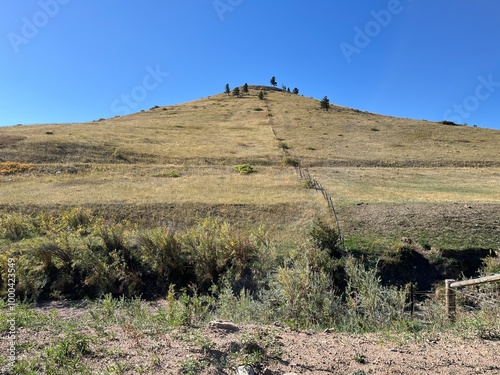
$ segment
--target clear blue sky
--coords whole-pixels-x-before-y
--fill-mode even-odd
[[[0,125],[43,123],[82,122],[135,112],[157,105],[177,104],[222,92],[227,82],[232,87],[244,84],[268,84],[271,77],[276,76],[279,85],[299,88],[301,94],[320,99],[326,95],[336,104],[388,115],[440,121],[444,119],[471,125],[500,129],[500,0],[273,0],[22,0],[0,1]]]

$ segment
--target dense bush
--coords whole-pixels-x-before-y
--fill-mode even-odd
[[[60,216],[49,219],[46,214],[34,216],[17,214],[5,215],[2,219],[2,229],[0,235],[4,240],[4,245],[0,245],[1,285],[6,283],[7,259],[15,258],[18,280],[17,291],[19,297],[33,300],[51,298],[71,298],[96,297],[104,294],[152,297],[165,294],[173,283],[180,288],[195,284],[204,293],[223,276],[230,281],[236,290],[243,288],[255,288],[256,283],[252,269],[259,256],[265,254],[258,248],[266,243],[264,239],[237,232],[227,223],[209,217],[191,228],[176,233],[160,228],[139,230],[124,224],[104,223],[102,219],[94,217],[91,212],[81,209],[73,209],[63,212]],[[255,274],[260,274],[261,266],[255,266]]]
[[[362,331],[413,326],[404,314],[407,298],[405,286],[385,286],[378,271],[396,275],[399,264],[410,265],[413,252],[410,244],[400,243],[386,250],[377,264],[356,258],[340,246],[336,229],[320,219],[313,223],[303,244],[289,248],[275,247],[264,229],[259,228],[250,233],[240,232],[229,224],[213,218],[203,219],[191,227],[177,231],[164,228],[141,229],[122,223],[106,222],[85,209],[71,209],[56,215],[43,214],[35,215],[10,214],[2,216],[2,223],[7,223],[0,233],[0,297],[6,297],[8,258],[14,258],[17,278],[16,291],[18,299],[34,301],[55,298],[97,298],[104,296],[111,302],[115,297],[152,299],[167,296],[167,306],[162,319],[170,325],[193,325],[215,317],[241,322],[270,323],[280,321],[294,328],[335,327],[339,330]],[[485,259],[482,274],[498,272],[498,256]],[[478,329],[483,336],[496,336],[499,330],[486,330],[484,322],[494,321],[486,316],[478,318],[481,325]],[[498,289],[485,289],[485,293],[498,293]]]

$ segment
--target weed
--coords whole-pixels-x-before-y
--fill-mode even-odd
[[[112,154],[113,157],[118,160],[122,161],[126,161],[128,160],[124,152],[119,148],[115,148]]]
[[[154,229],[141,232],[137,235],[137,242],[142,254],[142,262],[148,266],[154,274],[158,276],[158,281],[162,280],[165,282],[173,281],[182,275],[187,265],[187,261],[185,252],[183,252],[181,244],[175,236],[173,232],[159,228]]]
[[[284,150],[286,150],[290,149],[290,147],[286,142],[280,141],[277,144],[278,148],[280,148]]]
[[[34,168],[33,164],[28,163],[8,162],[1,162],[0,165],[0,175],[8,175],[25,173],[33,170]]]
[[[328,251],[329,255],[333,258],[341,258],[344,254],[340,241],[340,236],[338,232],[334,227],[329,225],[322,220],[318,218],[313,222],[312,228],[308,231],[308,235],[312,240],[314,245],[320,249]]]
[[[67,228],[75,230],[80,230],[85,228],[89,226],[95,219],[92,214],[91,210],[77,207],[75,208],[71,208],[66,210],[61,216],[61,223],[63,228]]]
[[[191,375],[196,375],[200,373],[204,368],[208,366],[208,362],[203,360],[199,361],[201,360],[194,358],[188,358],[180,361],[181,367],[181,372],[182,374]]]
[[[174,171],[170,171],[172,172],[160,173],[154,174],[153,177],[166,178],[178,178],[182,175]]]
[[[288,156],[284,156],[281,161],[281,165],[284,167],[290,166],[292,167],[296,167],[300,166],[300,161],[297,159]]]
[[[217,284],[218,280],[225,274],[234,282],[241,280],[247,272],[251,263],[256,257],[257,252],[256,247],[248,238],[234,231],[230,225],[226,222],[222,222],[213,218],[206,218],[185,233],[182,239],[183,246],[187,252],[189,257],[189,261],[193,268],[196,279],[199,286],[205,286],[213,284]]]
[[[4,215],[0,219],[0,237],[13,241],[18,241],[38,235],[38,229],[35,220],[32,216],[24,214],[18,213],[13,213],[8,215]]]
[[[238,172],[243,175],[250,174],[256,172],[256,171],[253,166],[252,166],[248,164],[243,164],[239,165],[236,165],[232,167],[234,171]]]
[[[355,362],[361,364],[365,364],[367,363],[367,359],[366,358],[363,354],[357,353],[356,353],[354,358]]]
[[[317,186],[316,185],[313,180],[308,179],[304,182],[304,186],[308,189],[313,189]]]
[[[50,346],[45,350],[44,361],[47,373],[59,373],[59,369],[64,368],[67,370],[77,371],[80,373],[90,373],[90,369],[81,363],[83,357],[90,353],[90,339],[86,336],[80,333],[72,333],[67,335],[54,344]]]

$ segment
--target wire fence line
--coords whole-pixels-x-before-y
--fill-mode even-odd
[[[463,287],[453,289],[458,293],[467,301],[474,301],[479,308],[472,306],[467,307],[478,310],[482,307],[487,306],[496,308],[500,308],[500,290],[494,291],[482,288],[475,287],[474,293],[470,291],[470,286],[467,290]],[[345,252],[345,240],[343,232],[340,225],[340,221],[332,199],[328,192],[319,181],[313,178],[307,169],[302,168],[299,163],[296,167],[296,171],[301,180],[305,181],[309,187],[322,193],[324,199],[326,200],[330,213],[335,221],[338,232],[340,237],[342,248]],[[436,297],[436,291],[418,291],[413,289],[413,284],[409,292],[409,296],[411,303],[411,315],[413,315],[415,305],[413,300],[417,295],[421,298],[428,298],[432,299]],[[274,122],[270,107],[267,98],[264,99],[267,110],[269,125],[275,139],[281,141],[274,127]],[[280,147],[286,157],[291,155],[286,147]],[[493,292],[494,296],[487,296]]]
[[[336,225],[339,235],[341,243],[342,248],[345,252],[345,240],[343,232],[341,228],[339,218],[331,197],[325,188],[321,184],[320,182],[312,178],[309,171],[303,169],[300,164],[295,168],[301,180],[308,182],[309,187],[314,189],[322,193],[323,197],[326,201],[331,215],[335,221]],[[268,119],[271,130],[276,140],[280,140],[274,127],[274,122],[270,107],[267,98],[264,99],[268,115]],[[282,150],[285,156],[291,155],[286,147],[281,147]]]

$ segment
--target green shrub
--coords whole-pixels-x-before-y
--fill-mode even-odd
[[[137,234],[137,242],[141,252],[142,262],[149,267],[158,280],[165,286],[170,282],[180,282],[179,278],[187,272],[188,261],[186,253],[182,250],[182,245],[176,237],[173,232],[160,228],[144,231]]]
[[[399,323],[404,321],[404,313],[407,298],[406,291],[393,287],[383,287],[380,279],[375,268],[368,269],[359,261],[349,256],[346,261],[345,265],[347,285],[345,292],[347,308],[347,313],[344,318],[344,323],[350,331],[368,331],[388,327],[393,328]]]
[[[286,142],[280,141],[279,141],[277,145],[278,145],[278,147],[284,150],[286,150],[290,149],[290,147]]]
[[[251,165],[247,164],[242,164],[240,165],[236,165],[232,167],[234,171],[235,171],[243,175],[244,175],[256,172],[254,168]]]
[[[86,228],[91,225],[95,218],[94,217],[91,210],[77,207],[66,210],[61,216],[61,223],[63,228],[75,230],[81,230]]]
[[[317,186],[316,185],[313,180],[308,179],[304,182],[304,186],[308,189],[313,189]]]
[[[23,239],[30,238],[37,235],[38,233],[35,220],[32,216],[24,214],[18,213],[14,213],[10,214],[7,214],[0,218],[0,237],[13,241],[19,241]]]
[[[165,322],[170,326],[191,326],[206,322],[215,306],[215,301],[210,295],[198,295],[197,289],[193,289],[191,295],[184,289],[176,296],[175,287],[172,283],[169,287],[166,299],[166,307],[160,312],[161,320]]]
[[[335,258],[339,258],[345,255],[341,245],[340,236],[336,228],[326,223],[320,219],[316,219],[313,223],[312,228],[308,231],[308,235],[312,242],[316,246],[320,249],[327,250],[330,257]]]
[[[281,165],[285,167],[288,166],[297,167],[300,165],[300,161],[297,159],[287,156],[281,160]]]
[[[227,222],[222,222],[213,218],[207,218],[198,223],[199,224],[185,232],[181,239],[183,247],[188,255],[190,266],[194,271],[197,284],[205,287],[218,282],[219,278],[225,275],[230,279],[233,285],[244,278],[249,269],[251,262],[255,259],[257,251],[255,245],[251,242],[249,238],[235,232]]]
[[[340,300],[334,293],[334,288],[330,275],[319,265],[323,262],[310,258],[316,251],[299,251],[293,259],[289,259],[284,266],[279,268],[276,278],[271,285],[271,295],[267,294],[265,301],[273,301],[275,311],[282,320],[293,328],[300,328],[324,326],[329,326],[333,321],[333,317],[339,314]]]
[[[46,372],[51,374],[60,373],[60,369],[63,368],[70,373],[89,373],[90,369],[81,363],[84,356],[90,354],[90,339],[82,333],[68,333],[64,337],[59,339],[56,343],[51,345],[45,350],[44,359],[44,363]]]

